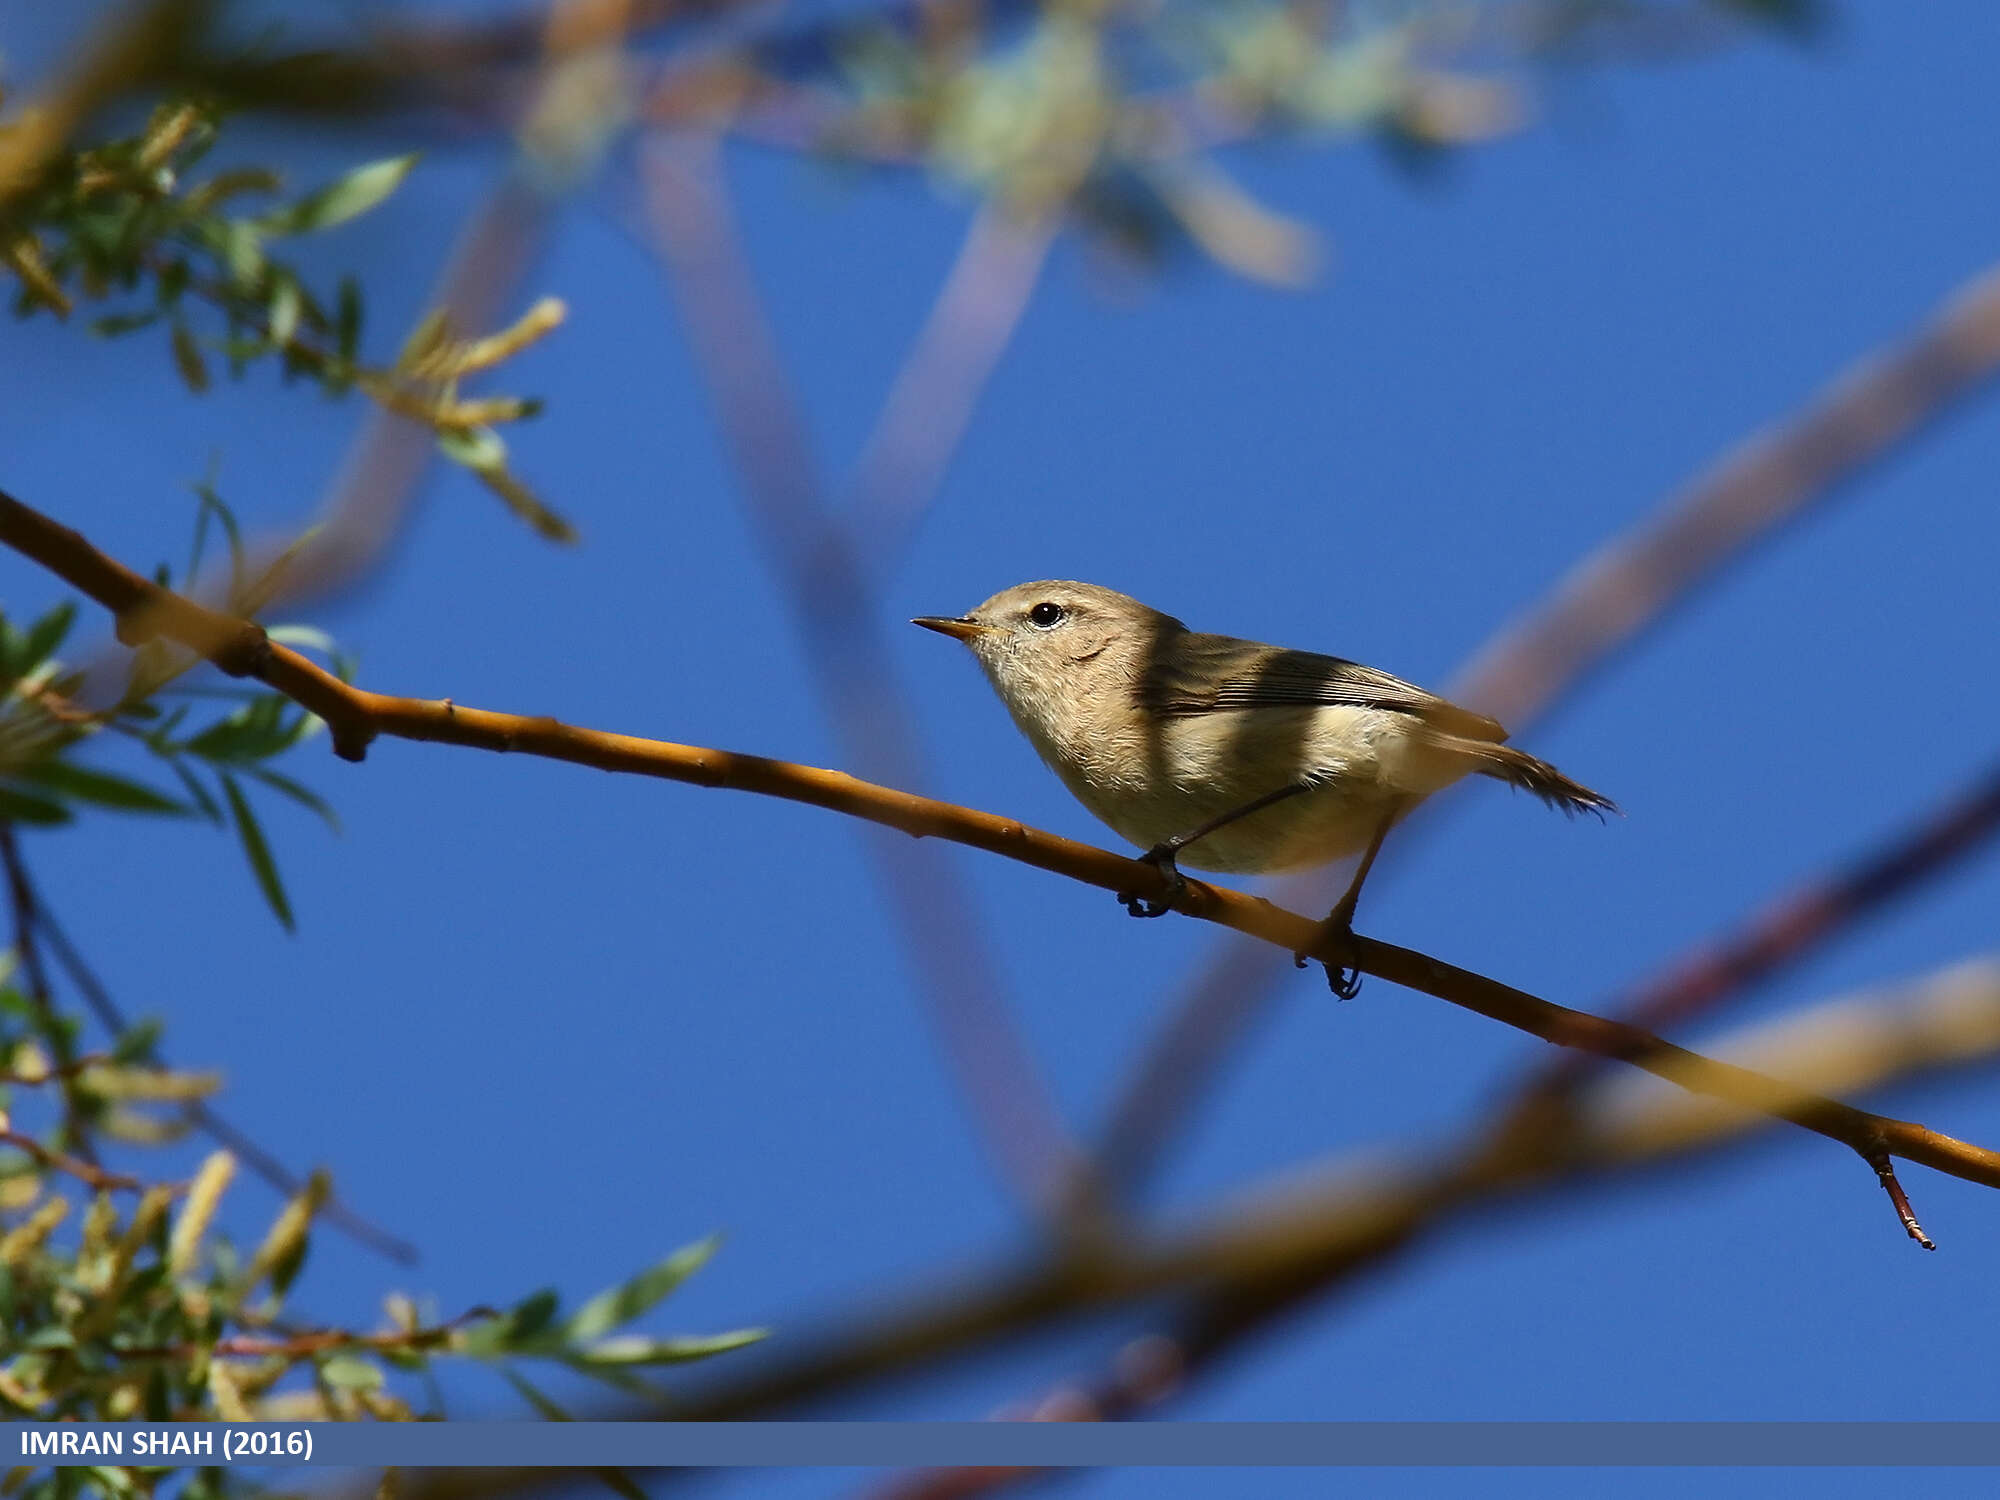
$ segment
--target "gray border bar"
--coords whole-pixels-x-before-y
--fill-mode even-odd
[[[0,1442],[0,1466],[61,1464],[222,1465],[232,1466],[705,1467],[964,1465],[1080,1466],[1710,1467],[1986,1466],[2000,1464],[2000,1423],[1930,1422],[1343,1422],[1319,1423],[746,1422],[736,1423],[64,1423],[6,1424]],[[51,1437],[69,1452],[46,1452]]]

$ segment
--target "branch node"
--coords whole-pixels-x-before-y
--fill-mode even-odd
[[[1885,1150],[1879,1148],[1863,1153],[1864,1158],[1875,1171],[1893,1206],[1906,1233],[1924,1249],[1934,1251],[1937,1245],[1924,1232],[1915,1216],[1907,1196],[1896,1176],[1891,1158]]]
[[[329,724],[333,751],[338,758],[355,763],[363,763],[369,745],[376,736],[376,731],[372,725],[360,724]]]
[[[219,670],[234,678],[262,678],[272,658],[272,646],[263,627],[247,620],[241,624],[232,638],[210,653],[210,659]]]

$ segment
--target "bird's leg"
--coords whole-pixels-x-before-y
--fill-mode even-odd
[[[1163,900],[1154,901],[1133,893],[1119,893],[1116,898],[1134,918],[1154,918],[1166,914],[1185,891],[1187,883],[1176,865],[1177,854],[1189,845],[1227,825],[1287,798],[1309,790],[1308,784],[1296,783],[1285,786],[1208,820],[1191,831],[1161,842],[1139,857],[1139,862],[1154,866],[1169,881],[1169,888]]]
[[[1333,943],[1350,944],[1352,937],[1352,922],[1360,892],[1388,832],[1407,805],[1399,800],[1393,805],[1377,827],[1346,891],[1317,929],[1312,940],[1306,948],[1294,954],[1295,966],[1306,968],[1309,953],[1323,950]],[[1361,977],[1357,969],[1322,959],[1330,989],[1341,1000],[1354,999],[1361,987]]]

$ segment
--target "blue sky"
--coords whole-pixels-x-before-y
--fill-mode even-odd
[[[876,600],[940,796],[1112,843],[1033,758],[963,652],[900,621],[959,610],[1022,578],[1077,576],[1128,590],[1202,627],[1337,652],[1436,686],[1499,624],[1744,435],[1796,406],[1853,358],[1903,335],[2000,245],[1990,6],[1962,0],[1922,8],[1850,3],[1812,47],[1760,41],[1707,61],[1560,76],[1532,129],[1414,178],[1368,147],[1287,143],[1231,158],[1246,184],[1328,236],[1332,272],[1305,294],[1274,293],[1188,262],[1151,281],[1113,275],[1066,239],[915,545]],[[323,1316],[366,1321],[391,1287],[430,1293],[444,1312],[554,1284],[574,1299],[711,1230],[725,1248],[659,1315],[660,1328],[809,1327],[815,1315],[1029,1243],[945,1073],[855,824],[806,808],[449,749],[381,742],[359,769],[312,749],[290,767],[337,803],[344,835],[280,808],[270,818],[301,921],[293,938],[270,921],[232,845],[196,826],[108,819],[28,849],[56,907],[128,1010],[165,1016],[172,1056],[227,1070],[226,1111],[288,1162],[328,1164],[351,1202],[424,1248],[411,1272],[322,1234],[298,1299]],[[1981,398],[1709,588],[1521,742],[1622,803],[1624,820],[1568,823],[1485,782],[1456,790],[1423,844],[1369,889],[1361,929],[1587,1009],[1764,899],[1895,829],[1988,763],[2000,728],[1994,487],[2000,408]],[[1910,1167],[1903,1177],[1940,1251],[1910,1247],[1863,1169],[1838,1147],[1795,1133],[1680,1171],[1454,1227],[1231,1361],[1174,1410],[1196,1418],[1991,1417],[1998,1194]],[[436,473],[404,547],[366,590],[314,616],[359,657],[365,686],[818,763],[839,763],[783,598],[761,560],[671,298],[606,191],[572,205],[524,292],[567,298],[572,321],[512,375],[550,405],[513,443],[523,471],[583,529],[574,551],[538,544],[460,473]],[[145,337],[106,346],[42,324],[6,330],[7,487],[137,565],[181,555],[193,511],[184,486],[219,451],[222,492],[273,529],[309,517],[361,413],[262,378],[194,400]],[[1173,1216],[1303,1158],[1436,1141],[1472,1119],[1540,1044],[1379,980],[1347,1006],[1296,976],[1164,1177],[1154,1206]],[[910,176],[854,178],[747,149],[729,158],[747,244],[824,463],[850,461],[962,235],[969,206]],[[1129,923],[1104,893],[957,850],[1023,1032],[1072,1129],[1093,1132],[1126,1068],[1217,937],[1194,922]],[[2000,863],[1991,851],[1773,984],[1734,1014],[1759,1018],[1993,949]],[[384,210],[312,252],[374,288],[372,338],[389,347],[500,158],[440,148]],[[1102,1363],[1125,1325],[1094,1327],[831,1410],[832,1415],[971,1416]],[[1875,1103],[1968,1139],[2000,1143],[2000,1098],[1983,1073]],[[274,136],[310,179],[384,148],[323,133]],[[1101,1496],[1213,1494],[1214,1478],[1127,1473],[1078,1484]],[[52,579],[0,557],[9,613],[58,598]],[[733,1478],[741,1495],[842,1493],[838,1475]],[[465,1410],[511,1411],[497,1380],[465,1379]],[[1481,1489],[1585,1487],[1588,1476],[1498,1476]],[[276,1207],[249,1185],[232,1205],[246,1234]],[[1324,1493],[1323,1478],[1267,1474],[1256,1493]]]

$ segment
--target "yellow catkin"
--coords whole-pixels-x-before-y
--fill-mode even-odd
[[[233,1178],[237,1164],[233,1153],[219,1149],[205,1160],[191,1183],[188,1194],[171,1234],[168,1261],[170,1274],[177,1278],[186,1276],[197,1268],[203,1242],[221,1197]]]
[[[0,1264],[12,1269],[18,1268],[39,1251],[49,1235],[67,1215],[70,1206],[67,1198],[55,1197],[42,1204],[29,1219],[0,1239]]]

